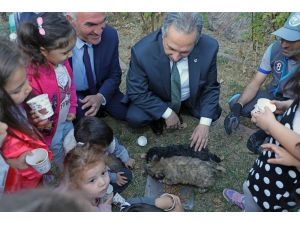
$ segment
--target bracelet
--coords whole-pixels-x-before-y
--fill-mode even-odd
[[[176,203],[176,201],[174,197],[172,197],[174,196],[168,193],[165,193],[160,196],[161,197],[162,197],[166,196],[170,198],[173,202],[171,207],[167,209],[164,209],[165,212],[168,212],[174,210]]]

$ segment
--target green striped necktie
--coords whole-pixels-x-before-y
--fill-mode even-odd
[[[173,64],[171,74],[171,108],[177,113],[179,113],[180,108],[181,104],[181,85],[179,72],[175,61]]]

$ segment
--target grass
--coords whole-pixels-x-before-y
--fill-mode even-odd
[[[210,151],[215,153],[225,160],[220,164],[227,170],[217,181],[214,187],[204,194],[198,193],[196,188],[195,191],[194,211],[237,211],[237,208],[228,204],[222,196],[222,190],[227,187],[237,188],[237,190],[241,190],[242,184],[246,178],[248,170],[256,157],[249,152],[245,147],[245,143],[250,133],[246,131],[236,133],[230,136],[226,135],[223,128],[222,119],[212,127],[211,126],[209,147]],[[184,116],[183,118],[186,123],[187,121],[188,126],[185,130],[181,131],[164,132],[163,135],[159,136],[154,135],[150,128],[146,127],[141,129],[133,129],[127,126],[126,123],[121,123],[110,117],[103,118],[115,131],[115,135],[119,138],[123,145],[127,147],[129,152],[130,156],[136,160],[137,164],[136,168],[133,171],[134,177],[133,181],[125,191],[123,195],[128,198],[129,197],[143,196],[145,188],[146,180],[143,169],[145,164],[145,160],[141,158],[141,154],[145,153],[150,148],[156,146],[166,146],[172,144],[178,144],[189,143],[189,139],[194,128],[197,124],[198,120],[189,116]],[[137,138],[141,135],[145,135],[148,140],[147,146],[143,147],[138,146],[136,142]]]
[[[231,61],[223,57],[218,57],[218,79],[223,81],[221,85],[220,105],[223,109],[222,118],[210,129],[209,150],[223,158],[222,165],[227,170],[217,181],[215,185],[208,192],[201,194],[195,188],[195,194],[194,211],[240,211],[237,207],[233,206],[226,202],[222,195],[223,189],[229,187],[241,191],[242,185],[256,156],[252,155],[246,148],[246,141],[252,131],[243,127],[237,132],[228,137],[225,133],[222,120],[229,110],[228,109],[227,101],[231,95],[237,91],[241,91],[245,85],[252,78],[253,68],[249,67],[245,70],[243,65]],[[141,158],[141,154],[146,153],[149,148],[156,146],[166,146],[172,144],[181,144],[190,143],[189,139],[195,127],[198,123],[198,120],[189,116],[183,116],[183,120],[188,124],[187,128],[181,131],[165,132],[160,136],[154,135],[151,130],[147,127],[139,129],[133,129],[127,126],[127,124],[116,120],[110,117],[103,118],[113,129],[122,144],[127,147],[130,156],[136,160],[137,165],[133,171],[134,179],[124,193],[124,197],[130,197],[143,196],[145,190],[146,178],[144,175],[144,169],[145,161]],[[121,17],[118,19],[116,14],[112,14],[111,23],[118,31],[120,40],[120,56],[125,65],[128,65],[130,56],[130,47],[144,36],[139,25],[139,19],[134,13],[130,13],[125,21]],[[240,47],[225,40],[206,30],[204,32],[218,39],[220,46],[220,51],[233,54],[234,50]],[[147,146],[143,147],[138,146],[136,142],[137,138],[144,134],[148,140]],[[126,70],[124,70],[121,86],[122,91],[125,91],[125,86]],[[7,34],[7,26],[1,24],[0,31],[1,35]]]
[[[240,211],[237,207],[231,205],[223,198],[222,194],[223,188],[234,188],[241,191],[243,182],[246,180],[249,170],[256,157],[247,150],[246,143],[249,135],[254,131],[243,126],[235,133],[230,136],[226,135],[223,126],[223,119],[229,111],[227,103],[230,96],[236,92],[242,91],[244,86],[248,83],[252,76],[254,67],[241,64],[220,56],[218,59],[218,79],[221,83],[220,105],[223,109],[222,115],[220,119],[215,125],[210,128],[209,149],[212,152],[223,158],[222,165],[227,170],[217,181],[215,185],[208,192],[201,194],[195,188],[195,198],[193,211],[208,211],[212,212],[217,211]],[[199,120],[189,116],[183,116],[183,120],[187,123],[188,127],[181,131],[165,132],[160,136],[154,135],[150,128],[146,127],[141,129],[132,129],[125,123],[117,121],[110,117],[103,118],[113,129],[122,144],[128,148],[130,156],[136,160],[137,164],[137,168],[133,170],[134,177],[133,181],[124,192],[124,197],[130,197],[143,196],[145,191],[146,179],[144,175],[144,169],[145,161],[141,158],[141,154],[146,153],[149,148],[156,146],[166,146],[172,144],[188,144],[191,135]],[[120,42],[119,50],[121,59],[126,66],[129,65],[130,55],[130,48],[141,38],[145,35],[141,29],[138,22],[138,18],[133,13],[128,16],[125,25],[122,18],[118,19],[116,14],[111,19],[111,24],[118,30]],[[240,48],[244,51],[251,50],[244,44],[231,43],[220,36],[216,37],[216,34],[204,29],[204,32],[216,38],[219,42],[221,52],[229,52],[234,56],[239,56],[241,53]],[[144,147],[138,146],[136,142],[137,138],[142,135],[146,136],[148,140],[148,144]],[[126,89],[125,81],[127,72],[125,67],[122,79],[121,89],[124,93]],[[253,56],[250,53],[244,52],[247,57]],[[248,125],[250,120],[246,120],[244,124]]]

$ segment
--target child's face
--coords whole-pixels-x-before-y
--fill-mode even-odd
[[[66,48],[62,48],[58,49],[50,50],[49,51],[43,48],[41,48],[41,52],[46,59],[52,64],[56,66],[65,62],[68,58],[72,57],[72,50],[75,45],[76,39],[73,39]]]
[[[31,86],[30,86],[26,76],[26,71],[24,67],[22,66],[20,66],[9,78],[5,86],[4,87],[7,92],[16,104],[20,104],[24,102],[24,101],[28,96],[32,90]]]
[[[107,169],[105,162],[101,161],[90,168],[83,171],[83,177],[80,184],[79,183],[80,188],[90,200],[94,200],[96,198],[103,197],[105,194],[108,187],[110,181]]]

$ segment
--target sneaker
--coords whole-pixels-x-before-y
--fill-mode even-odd
[[[165,121],[164,119],[161,119],[153,121],[150,123],[150,126],[152,130],[154,133],[154,134],[158,135],[162,135],[164,129]]]
[[[260,154],[262,152],[262,148],[260,147],[264,142],[266,138],[268,135],[262,130],[258,130],[258,131],[252,134],[249,138],[247,142],[247,148],[252,152],[255,154]]]
[[[246,209],[245,208],[242,202],[244,197],[245,196],[236,191],[232,189],[227,189],[227,188],[223,190],[223,195],[226,200],[231,203],[236,205],[242,210]]]

